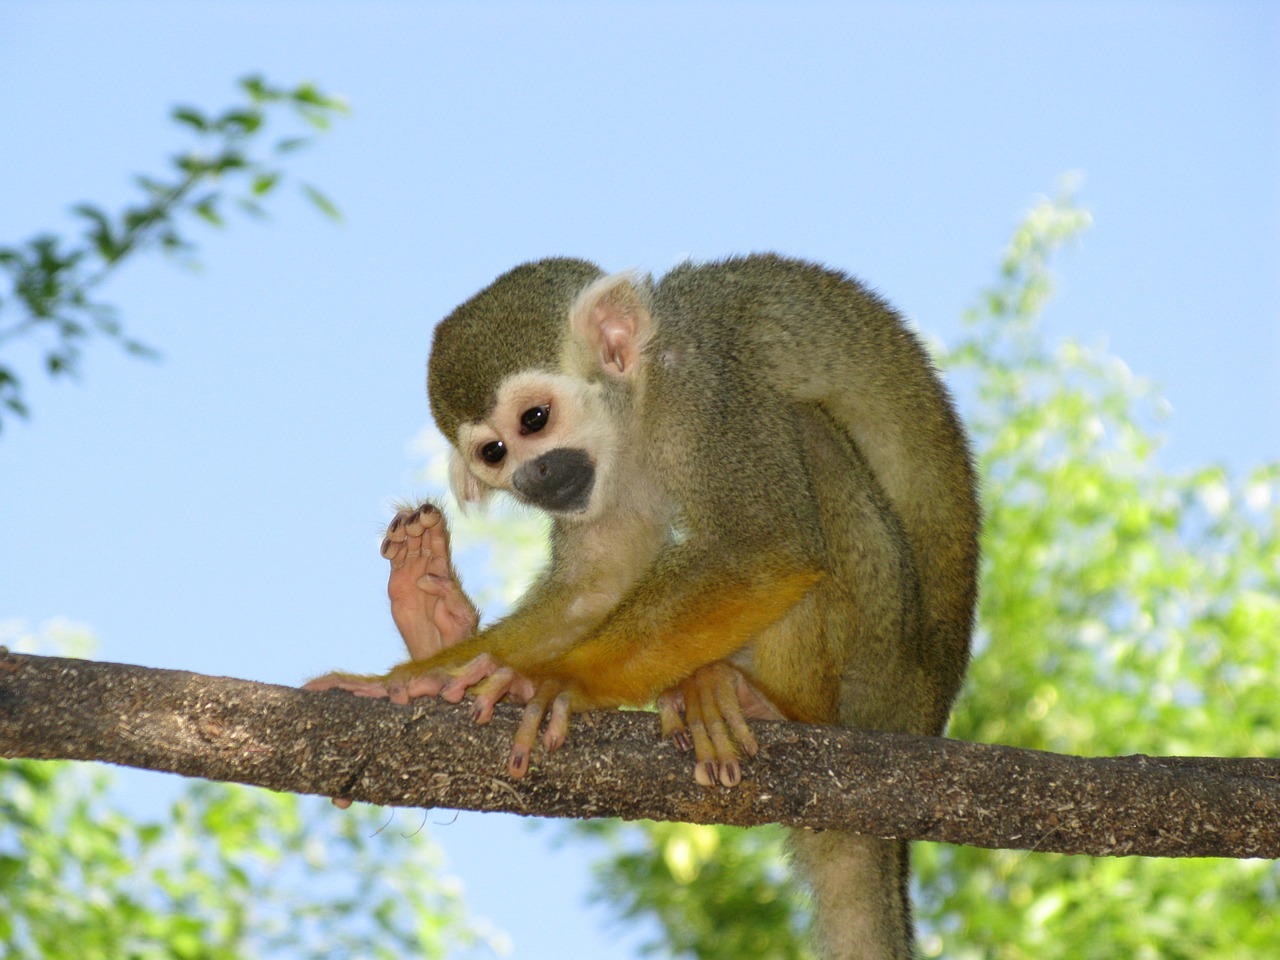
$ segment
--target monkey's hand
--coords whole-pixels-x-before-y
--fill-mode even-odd
[[[302,689],[319,692],[335,689],[345,690],[359,696],[389,700],[400,705],[421,697],[439,696],[451,703],[458,703],[470,693],[475,702],[471,716],[479,722],[489,722],[495,704],[507,696],[520,703],[530,702],[536,690],[534,682],[485,653],[457,665],[439,667],[416,659],[402,663],[384,675],[364,675],[335,672],[310,680]]]
[[[479,618],[477,610],[465,593],[451,562],[448,532],[442,513],[434,504],[424,501],[416,507],[402,506],[388,526],[379,552],[390,564],[388,591],[393,619],[413,660],[423,660],[462,641],[475,632]]]
[[[528,769],[531,752],[543,716],[550,712],[551,718],[544,736],[544,746],[550,753],[563,744],[568,732],[568,699],[556,681],[534,682],[510,667],[502,665],[486,652],[459,666],[429,668],[421,661],[407,661],[381,677],[332,672],[309,682],[302,689],[319,692],[334,689],[345,690],[359,696],[384,699],[403,705],[418,697],[439,696],[451,703],[458,703],[469,693],[474,701],[470,717],[477,722],[485,723],[491,720],[494,706],[506,697],[527,705],[508,760],[508,772],[518,780]],[[339,797],[332,801],[342,810],[350,805],[350,799]]]
[[[422,696],[439,696],[451,703],[457,703],[469,694],[474,702],[470,717],[477,722],[486,724],[492,717],[494,706],[507,697],[526,705],[510,754],[507,771],[517,780],[528,771],[531,754],[544,718],[550,717],[542,739],[546,751],[552,752],[562,746],[568,735],[571,695],[562,682],[552,679],[534,681],[484,652],[460,666],[431,668],[420,661],[409,661],[380,676],[333,673],[312,680],[303,687],[309,691],[345,690],[359,696],[386,699],[402,705]]]
[[[718,782],[728,787],[737,785],[741,780],[739,749],[749,757],[758,753],[758,743],[746,722],[747,718],[779,720],[784,719],[782,713],[747,681],[746,677],[729,662],[721,660],[701,667],[684,680],[663,692],[657,699],[662,735],[671,737],[681,749],[687,751],[692,745],[695,755],[694,775],[701,786],[713,786]]]
[[[388,526],[379,552],[390,564],[388,591],[393,619],[410,653],[411,663],[424,661],[458,644],[475,633],[480,615],[463,590],[451,562],[447,529],[441,510],[425,500],[417,507],[401,507]],[[446,699],[457,703],[469,687],[498,671],[497,663],[477,656],[472,662],[455,665],[453,669],[416,674],[403,669],[407,664],[382,677],[335,672],[315,679],[303,686],[309,691],[343,689],[360,696],[388,699],[403,704],[413,697],[435,695],[449,688]],[[455,692],[455,681],[462,681]]]
[[[416,506],[402,506],[388,525],[379,553],[390,562],[388,591],[393,619],[410,653],[410,663],[424,661],[460,643],[475,633],[480,615],[463,590],[450,558],[448,531],[441,511],[427,500]],[[412,697],[435,695],[451,685],[455,677],[470,677],[456,694],[445,697],[454,703],[460,700],[467,687],[496,672],[497,664],[483,664],[477,656],[475,662],[462,664],[451,672],[439,671],[417,675],[405,670],[406,664],[384,676],[331,673],[307,682],[303,689],[314,691],[342,689],[360,696],[388,699],[405,705]]]

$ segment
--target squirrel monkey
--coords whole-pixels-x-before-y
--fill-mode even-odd
[[[553,516],[551,563],[508,617],[475,632],[476,614],[452,575],[440,513],[428,505],[396,515],[382,549],[392,561],[392,609],[413,657],[384,676],[331,674],[308,685],[403,701],[421,695],[473,696],[480,721],[504,695],[527,703],[508,765],[512,777],[524,776],[542,723],[548,751],[564,742],[572,711],[658,702],[664,732],[694,748],[699,783],[733,785],[741,778],[739,754],[757,748],[744,717],[767,717],[934,735],[942,732],[967,664],[976,591],[980,513],[964,431],[922,346],[890,306],[855,280],[815,265],[772,255],[751,256],[679,266],[657,281],[630,273],[607,275],[590,262],[558,258],[519,265],[462,305],[435,329],[427,389],[435,422],[454,447],[451,481],[461,501],[479,501],[499,489]],[[795,831],[795,848],[814,884],[818,932],[829,957],[910,957],[912,944],[906,844],[839,832]]]

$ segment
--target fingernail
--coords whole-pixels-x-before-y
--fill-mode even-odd
[[[719,780],[717,767],[714,762],[709,761],[705,763],[706,771],[711,783],[714,784]]]
[[[511,762],[512,768],[517,771],[519,771],[523,769],[525,761],[525,756],[523,752],[518,750],[513,752]]]
[[[403,521],[401,515],[397,514],[393,519],[388,528],[389,531],[395,531],[400,527]]]
[[[691,749],[691,743],[689,738],[687,732],[683,730],[675,731],[673,738],[677,746],[682,752],[686,752]]]

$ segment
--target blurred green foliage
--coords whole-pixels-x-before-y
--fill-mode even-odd
[[[324,801],[232,785],[151,777],[160,794],[172,783],[174,797],[152,817],[138,815],[136,798],[126,811],[105,767],[65,762],[0,760],[0,956],[17,960],[236,960],[249,957],[372,958],[491,956],[503,943],[467,919],[456,883],[443,871],[439,852],[411,813],[393,825],[390,813],[360,804],[343,813]],[[54,627],[38,646],[64,646],[65,629]],[[30,638],[5,636],[6,643],[31,648]]]
[[[46,373],[54,377],[78,374],[84,344],[94,335],[105,336],[136,356],[155,357],[155,350],[126,334],[115,307],[98,297],[98,289],[113,272],[137,254],[153,250],[190,257],[194,248],[185,231],[193,219],[222,228],[228,206],[257,217],[265,216],[264,202],[286,178],[282,164],[288,155],[310,143],[314,136],[329,129],[333,119],[347,110],[344,102],[305,82],[292,88],[276,87],[257,75],[238,81],[244,101],[213,115],[187,105],[173,108],[170,118],[196,138],[195,146],[172,157],[167,174],[134,177],[141,198],[114,215],[91,203],[76,204],[71,211],[83,228],[80,237],[70,241],[53,233],[41,233],[18,245],[0,247],[0,350],[19,339],[32,338],[39,344]],[[21,376],[12,365],[0,361],[0,428],[6,413],[28,417]],[[301,183],[302,194],[325,215],[339,219],[337,207],[316,186]],[[268,135],[282,113],[291,122],[284,134]]]
[[[1157,465],[1162,402],[1118,358],[1075,342],[1047,343],[1038,320],[1054,288],[1048,261],[1089,225],[1089,215],[1065,195],[1039,202],[1017,229],[994,284],[967,314],[967,337],[938,358],[961,393],[980,461],[986,517],[980,610],[973,664],[948,734],[957,738],[1087,755],[1280,755],[1280,465],[1272,464],[1236,481],[1214,466],[1174,476]],[[1264,861],[1103,859],[917,843],[913,848],[919,946],[922,956],[1014,960],[1274,956],[1280,941],[1280,865]],[[603,823],[574,826],[571,833],[604,847],[596,866],[598,896],[624,921],[656,921],[660,934],[649,944],[652,954],[718,960],[747,956],[804,957],[805,896],[780,870],[781,832],[683,825]]]

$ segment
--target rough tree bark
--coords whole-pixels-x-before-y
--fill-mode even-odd
[[[748,825],[768,823],[851,830],[885,837],[1090,855],[1280,857],[1280,760],[1152,757],[1086,758],[950,740],[781,723],[756,724],[762,754],[746,764],[744,783],[733,789],[702,789],[693,782],[689,758],[658,738],[656,716],[642,712],[608,712],[575,717],[569,744],[550,758],[537,753],[531,774],[514,782],[503,771],[519,710],[502,710],[487,727],[469,722],[468,708],[425,699],[407,708],[334,691],[322,694],[240,680],[109,663],[11,654],[0,646],[0,757],[95,760],[298,793],[345,796],[378,804],[494,811],[554,817],[621,817]]]

